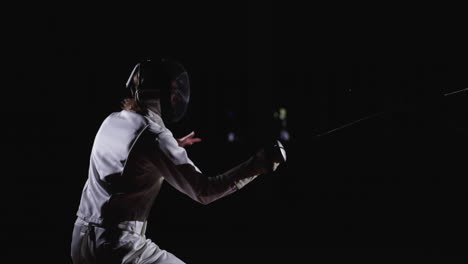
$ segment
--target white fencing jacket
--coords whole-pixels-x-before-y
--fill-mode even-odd
[[[232,193],[244,186],[260,174],[267,172],[263,162],[254,156],[232,169],[218,176],[210,177],[204,176],[188,157],[185,149],[179,146],[171,131],[166,128],[160,118],[150,118],[134,112],[124,110],[113,113],[104,120],[96,136],[93,146],[90,159],[89,176],[84,186],[77,216],[87,222],[105,226],[111,226],[129,222],[144,222],[147,218],[153,203],[159,192],[164,180],[181,192],[187,195],[194,200],[203,204],[207,204]]]

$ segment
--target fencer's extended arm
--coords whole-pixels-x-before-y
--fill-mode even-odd
[[[261,174],[268,172],[268,167],[263,154],[261,151],[256,154],[237,166],[221,174],[211,177],[202,174],[201,172],[188,157],[185,149],[180,147],[170,131],[165,131],[159,135],[159,148],[164,155],[166,171],[164,177],[167,182],[178,190],[184,193],[194,200],[202,204],[208,204],[216,200],[232,193],[241,188]]]

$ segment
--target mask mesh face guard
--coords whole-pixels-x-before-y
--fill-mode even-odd
[[[157,61],[146,60],[137,64],[132,71],[126,85],[136,100],[141,101],[144,99],[160,99],[161,103],[162,119],[168,122],[176,122],[182,119],[185,114],[190,98],[190,83],[188,74],[181,64],[173,60],[166,59],[162,59]]]
[[[169,102],[162,103],[163,109],[163,114],[166,109],[166,113],[170,115],[168,117],[171,122],[176,122],[180,120],[184,116],[188,106],[190,98],[190,86],[187,72],[183,72],[171,83],[171,87],[169,97]],[[168,103],[170,105],[164,105]],[[170,113],[167,113],[169,111]]]

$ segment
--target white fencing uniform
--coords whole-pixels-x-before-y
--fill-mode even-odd
[[[224,173],[214,177],[205,177],[188,157],[185,149],[181,147],[157,114],[147,116],[124,110],[111,114],[102,124],[96,136],[90,158],[89,176],[84,186],[73,233],[71,254],[74,264],[86,263],[184,263],[175,256],[159,247],[145,236],[146,221],[154,200],[158,194],[164,180],[181,192],[198,202],[206,204],[232,193],[241,188],[260,174],[267,172],[264,161],[255,155],[238,166]]]

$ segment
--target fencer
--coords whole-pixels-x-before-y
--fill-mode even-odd
[[[201,204],[208,204],[240,189],[258,176],[276,170],[279,165],[286,161],[286,153],[281,142],[277,141],[261,149],[241,164],[216,176],[208,177],[201,172],[189,158],[184,146],[200,141],[192,134],[177,140],[165,124],[179,121],[185,114],[190,96],[190,84],[187,72],[178,61],[167,59],[141,61],[134,67],[126,84],[134,96],[125,100],[122,111],[111,113],[102,123],[95,137],[91,152],[88,177],[84,185],[72,234],[71,257],[74,264],[89,263],[185,263],[169,252],[160,248],[152,241],[145,237],[146,221],[153,203],[165,180],[173,187]]]

